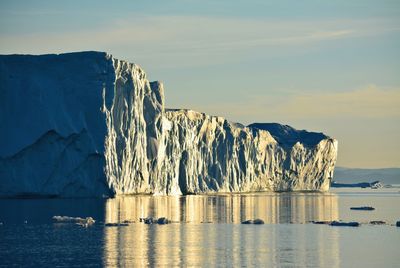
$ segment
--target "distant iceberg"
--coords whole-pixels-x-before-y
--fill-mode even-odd
[[[179,195],[192,193],[314,190],[327,191],[333,174],[337,153],[337,141],[320,133],[294,130],[290,127],[277,124],[253,124],[247,127],[216,116],[212,116],[190,110],[165,109],[163,87],[160,82],[149,82],[144,71],[137,65],[117,59],[104,52],[80,52],[55,55],[0,55],[0,196],[38,195],[42,196],[95,197],[142,193]]]

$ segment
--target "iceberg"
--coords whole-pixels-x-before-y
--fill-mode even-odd
[[[163,83],[149,82],[145,73],[138,65],[117,59],[104,52],[78,52],[73,53],[42,55],[0,55],[0,179],[0,196],[27,196],[98,197],[140,193],[166,195],[195,194],[225,192],[276,191],[328,191],[337,156],[338,141],[321,133],[301,131],[279,124],[253,124],[246,126],[222,118],[190,110],[165,108]]]

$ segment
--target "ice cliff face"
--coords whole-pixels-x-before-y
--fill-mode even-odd
[[[110,105],[104,104],[102,110],[105,115],[105,120],[108,130],[104,140],[105,142],[105,173],[108,186],[113,193],[120,194],[145,193],[153,193],[158,179],[154,176],[157,171],[157,158],[160,142],[162,138],[162,125],[164,109],[164,102],[163,89],[161,84],[157,82],[150,83],[146,78],[145,73],[137,65],[113,59],[113,63],[115,75],[115,80],[113,90],[113,99]],[[107,89],[103,88],[103,95],[106,95]]]
[[[163,91],[160,83],[149,83],[144,72],[136,65],[115,59],[105,53],[92,52],[56,55],[32,56],[13,55],[0,57],[0,110],[0,123],[2,127],[0,134],[0,195],[20,195],[93,196],[129,193],[152,193],[152,183],[149,179],[153,171],[157,154],[163,111]]]
[[[273,190],[274,191],[303,190],[328,190],[334,167],[337,151],[337,141],[318,133],[299,132],[304,134],[305,139],[298,139],[294,144],[282,145],[277,141],[281,140],[271,135],[268,128],[264,125],[256,124],[245,127],[239,124],[230,122],[223,118],[208,115],[189,110],[169,110],[164,114],[169,123],[164,136],[166,146],[164,158],[160,158],[161,164],[161,177],[168,181],[178,182],[179,188],[182,193],[223,192],[240,192]],[[174,192],[177,190],[167,185],[166,191]]]
[[[165,110],[162,83],[148,81],[144,72],[137,65],[116,59],[106,53],[96,52],[83,52],[67,54],[34,56],[24,55],[0,55],[0,196],[31,195],[76,196],[104,196],[139,193],[168,194],[273,190],[328,190],[335,163],[337,151],[337,141],[319,133],[310,133],[275,124],[254,124],[247,127],[230,122],[220,117],[211,116],[188,110]]]

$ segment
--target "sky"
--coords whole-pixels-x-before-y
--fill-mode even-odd
[[[188,108],[247,124],[254,122],[276,122],[311,131],[322,132],[339,140],[338,165],[346,167],[373,168],[400,167],[400,0],[321,1],[311,0],[299,1],[227,0],[117,1],[17,1],[0,0],[0,54],[41,54],[91,50],[106,51],[115,57],[139,64],[146,72],[149,79],[163,81],[167,108]]]

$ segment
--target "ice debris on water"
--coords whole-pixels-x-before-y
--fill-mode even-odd
[[[336,221],[332,221],[330,224],[330,226],[342,226],[355,227],[359,227],[360,225],[360,223],[358,222],[348,222]]]
[[[140,218],[140,222],[142,222],[146,224],[159,224],[161,225],[170,223],[171,221],[169,220],[165,217],[161,217],[157,219],[158,218],[147,217],[145,218]]]
[[[243,224],[264,224],[264,221],[261,219],[255,219],[253,220],[246,220],[241,223]]]
[[[90,217],[83,218],[79,217],[61,216],[53,216],[52,219],[57,223],[74,223],[81,226],[86,227],[93,225],[95,222],[95,220],[91,217]]]
[[[332,223],[332,221],[312,221],[313,224],[326,225],[328,225]]]
[[[108,227],[116,227],[129,226],[129,223],[121,222],[123,223],[106,223],[105,226]]]
[[[384,225],[387,223],[385,221],[377,220],[373,221],[370,221],[370,224],[375,225]]]
[[[360,210],[371,211],[376,209],[370,206],[362,206],[360,207],[352,207],[349,209],[354,210]]]

